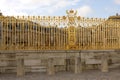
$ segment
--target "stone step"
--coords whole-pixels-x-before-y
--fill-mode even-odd
[[[86,59],[85,64],[101,64],[101,60],[93,59]]]
[[[110,65],[109,68],[115,68],[120,67],[120,63],[117,63]]]

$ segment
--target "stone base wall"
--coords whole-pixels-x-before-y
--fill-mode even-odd
[[[5,51],[1,51],[0,56],[0,72],[3,73],[7,73],[16,72],[18,76],[23,75],[27,72],[45,72],[51,75],[51,74],[55,74],[55,72],[66,71],[68,71],[76,73],[83,72],[81,71],[92,69],[96,69],[100,70],[104,72],[107,72],[109,68],[118,68],[116,67],[120,66],[120,56],[119,52],[113,51],[87,51],[67,51],[48,51],[44,52],[40,51],[25,51],[27,52],[21,51],[15,52]]]

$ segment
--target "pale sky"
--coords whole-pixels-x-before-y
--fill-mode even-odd
[[[96,17],[107,18],[111,15],[116,15],[114,14],[119,13],[120,15],[120,0],[0,0],[0,7],[1,13],[2,11],[4,15],[11,15],[9,16],[14,15],[33,15],[38,16],[36,15],[42,16],[40,15],[44,16],[42,15],[49,16],[62,16],[66,15],[66,10],[68,10],[73,9],[78,11],[78,15],[82,16],[83,17]]]

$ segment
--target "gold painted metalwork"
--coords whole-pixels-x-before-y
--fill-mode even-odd
[[[112,16],[107,19],[90,18],[86,18],[78,16],[77,15],[77,11],[71,10],[70,11],[66,11],[67,15],[68,16],[13,16],[3,16],[0,12],[0,50],[86,50],[91,49],[95,50],[112,49],[119,49],[120,47],[120,17],[119,15],[115,16]]]

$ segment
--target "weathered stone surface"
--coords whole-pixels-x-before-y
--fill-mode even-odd
[[[102,72],[108,72],[108,58],[107,54],[103,53],[101,57],[101,68]]]

